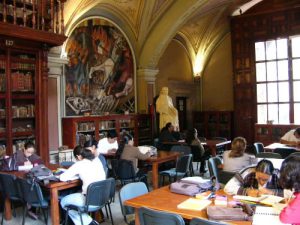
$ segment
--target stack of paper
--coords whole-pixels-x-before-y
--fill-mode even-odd
[[[204,209],[209,205],[211,204],[211,201],[209,200],[204,200],[192,198],[190,198],[186,200],[178,205],[177,206],[178,209],[182,209],[193,210],[200,211]]]

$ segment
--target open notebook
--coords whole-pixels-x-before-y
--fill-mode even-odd
[[[267,224],[276,225],[283,225],[285,224],[281,222],[279,218],[280,210],[277,209],[273,207],[257,206],[255,210],[255,212],[253,216],[253,221],[252,225],[263,225]]]
[[[277,203],[278,203],[284,199],[285,198],[277,196],[271,195],[263,195],[260,197],[255,197],[239,195],[236,195],[232,197],[236,200],[237,200],[249,202],[252,202],[267,205],[271,206]]]

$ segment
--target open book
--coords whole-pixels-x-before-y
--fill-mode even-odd
[[[193,210],[200,211],[204,209],[209,205],[211,204],[211,201],[209,200],[197,199],[193,198],[189,198],[178,205],[177,206],[178,209],[182,209]]]
[[[280,210],[277,209],[272,207],[258,206],[257,206],[255,210],[255,212],[253,216],[253,221],[252,225],[262,225],[267,224],[278,225],[282,225],[285,224],[281,222],[279,218]]]
[[[284,199],[283,197],[272,195],[263,195],[259,197],[255,197],[239,195],[236,195],[232,197],[236,200],[237,200],[249,202],[257,203],[271,206],[277,203],[278,203]]]

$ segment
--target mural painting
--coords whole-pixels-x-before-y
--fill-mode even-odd
[[[68,39],[66,46],[66,51],[68,55],[68,64],[66,67],[65,102],[66,108],[66,116],[89,114],[94,115],[99,115],[109,113],[113,113],[134,112],[135,108],[134,104],[134,72],[133,59],[130,48],[123,34],[112,24],[102,19],[91,19],[83,22],[76,27]]]

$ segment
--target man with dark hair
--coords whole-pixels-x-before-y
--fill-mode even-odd
[[[109,131],[107,135],[107,137],[100,139],[98,143],[97,148],[98,156],[101,152],[101,154],[106,154],[110,152],[116,152],[118,148],[117,135],[115,131]]]
[[[163,127],[159,136],[159,140],[161,143],[166,142],[177,142],[177,139],[173,136],[174,128],[174,127],[171,122],[169,122],[164,126],[166,127]]]
[[[293,129],[289,131],[281,138],[280,142],[283,144],[285,144],[295,146],[299,146],[300,144],[300,128],[295,128],[297,129]]]

